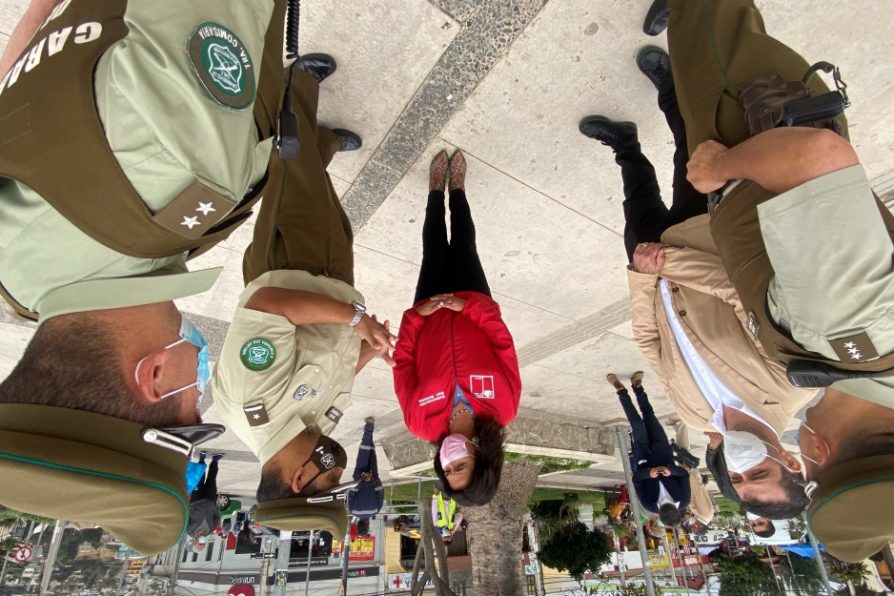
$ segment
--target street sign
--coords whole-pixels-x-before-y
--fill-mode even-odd
[[[277,555],[276,553],[255,553],[251,555],[252,560],[253,559],[274,559],[278,556]]]
[[[33,552],[31,547],[26,545],[21,545],[13,551],[13,556],[15,561],[19,563],[24,563],[28,561],[31,557]]]

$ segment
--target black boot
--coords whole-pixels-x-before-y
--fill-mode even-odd
[[[651,36],[656,36],[665,30],[668,26],[670,13],[667,4],[667,0],[655,0],[649,10],[645,19],[643,26],[643,32]]]
[[[301,57],[294,63],[293,68],[306,71],[319,83],[320,83],[333,74],[337,68],[337,64],[334,58],[326,54],[318,53],[312,53]]]
[[[599,141],[603,144],[616,149],[620,146],[630,141],[637,142],[637,130],[636,125],[632,122],[619,122],[613,121],[603,116],[596,115],[584,118],[579,124],[579,131],[586,136]]]
[[[669,55],[661,48],[654,46],[648,46],[641,49],[636,58],[636,63],[639,69],[653,84],[659,92],[673,84]]]
[[[362,147],[362,140],[356,133],[343,129],[332,129],[332,131],[339,139],[340,143],[339,152],[353,151]]]

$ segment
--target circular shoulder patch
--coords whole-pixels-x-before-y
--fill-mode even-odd
[[[224,26],[211,22],[204,22],[199,24],[189,38],[188,53],[193,71],[204,89],[216,103],[226,108],[234,110],[245,110],[253,104],[256,94],[256,85],[253,65],[250,55],[239,37]]]
[[[276,350],[272,343],[263,338],[253,338],[245,343],[240,350],[240,357],[241,361],[245,367],[253,371],[262,371],[268,369],[274,362],[276,358]]]

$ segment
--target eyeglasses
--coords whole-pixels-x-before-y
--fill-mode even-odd
[[[158,428],[147,428],[143,429],[141,436],[144,441],[175,452],[190,458],[195,447],[221,435],[226,430],[224,426],[219,424],[199,424]]]

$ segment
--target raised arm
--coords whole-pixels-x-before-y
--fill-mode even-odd
[[[728,148],[715,141],[704,141],[693,153],[688,164],[688,179],[698,191],[705,193],[717,190],[730,180],[743,179],[751,180],[769,191],[780,194],[824,175],[859,164],[856,153],[848,141],[830,130],[801,127],[771,129],[759,134],[732,148]]]
[[[46,21],[53,9],[61,0],[31,0],[29,7],[13,31],[9,39],[0,61],[0,80],[4,77],[16,60],[26,48],[40,26]]]
[[[245,305],[246,309],[264,312],[285,317],[295,326],[315,324],[349,324],[354,316],[354,308],[351,304],[342,302],[321,294],[311,292],[275,287],[264,287],[257,290],[249,299]],[[380,354],[387,355],[388,351],[393,345],[393,338],[387,328],[365,313],[354,329],[358,335]]]

